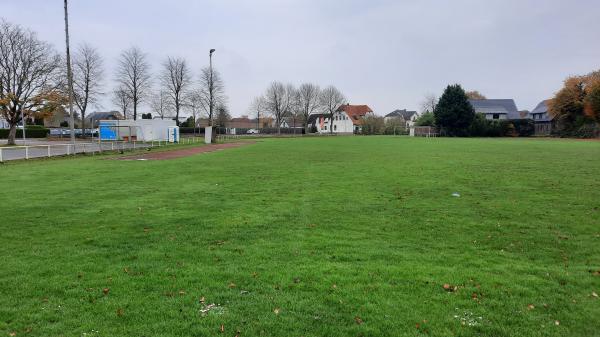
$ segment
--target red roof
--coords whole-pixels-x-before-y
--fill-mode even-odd
[[[349,117],[352,121],[354,125],[362,125],[362,117],[369,113],[373,112],[371,108],[367,105],[352,105],[346,104],[339,107],[337,111],[340,112],[345,112]]]

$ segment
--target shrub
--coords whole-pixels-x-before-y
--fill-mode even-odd
[[[515,134],[520,137],[528,137],[534,135],[535,131],[535,123],[533,120],[529,119],[524,119],[520,120],[515,120],[511,121],[512,125],[513,125],[515,130]]]
[[[384,133],[385,127],[384,118],[377,116],[367,116],[363,118],[362,129],[362,135],[379,135]]]
[[[433,113],[431,112],[425,112],[415,121],[415,125],[418,126],[435,126],[435,118]]]
[[[478,113],[474,118],[469,129],[469,135],[477,137],[500,137],[505,136],[511,133],[511,129],[515,130],[510,121],[504,120],[489,120],[485,118],[485,115]]]
[[[27,127],[26,128],[26,137],[29,138],[43,138],[47,137],[50,131],[48,129],[38,126],[29,126]],[[0,129],[0,139],[7,139],[10,130],[8,129]],[[22,129],[17,129],[16,132],[16,138],[21,138],[22,136]]]

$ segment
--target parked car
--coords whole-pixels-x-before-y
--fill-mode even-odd
[[[245,133],[250,134],[258,134],[260,133],[259,130],[255,129],[250,129]]]

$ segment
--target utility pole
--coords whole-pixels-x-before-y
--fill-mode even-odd
[[[73,146],[73,152],[75,152],[75,140],[74,121],[73,98],[73,78],[71,65],[70,50],[69,41],[68,18],[68,0],[64,0],[64,15],[65,25],[66,47],[67,75],[68,79],[69,102],[70,121],[70,136],[71,142]]]
[[[209,126],[213,127],[213,123],[212,121],[214,118],[214,93],[213,76],[212,59],[212,55],[215,51],[215,49],[210,49],[209,54],[209,72],[210,70],[209,87]],[[214,131],[211,135],[211,140],[212,140],[216,139]]]

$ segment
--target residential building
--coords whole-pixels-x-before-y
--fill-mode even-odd
[[[357,133],[361,131],[362,127],[363,118],[368,115],[373,114],[372,109],[366,105],[354,105],[347,104],[340,106],[334,114],[314,114],[310,116],[308,122],[310,130],[316,128],[317,133],[326,133],[330,132],[337,133]],[[331,122],[331,118],[333,118],[333,125]]]
[[[228,126],[230,128],[235,128],[248,129],[257,128],[258,125],[256,119],[249,119],[248,116],[243,116],[241,117],[237,117],[233,118],[229,121]]]
[[[535,127],[535,135],[550,135],[552,131],[554,124],[554,118],[548,111],[548,104],[550,100],[544,100],[537,105],[535,109],[530,112],[530,118],[534,121]]]
[[[111,111],[107,112],[94,112],[86,117],[86,128],[89,127],[94,128],[98,127],[98,122],[101,120],[119,120],[123,119],[123,118],[121,113],[117,111]]]
[[[61,124],[69,121],[69,113],[64,109],[65,108],[61,106],[59,107],[53,111],[52,115],[48,116],[43,119],[43,123],[44,127],[49,128],[57,128],[61,127]]]
[[[7,120],[2,116],[0,116],[0,129],[9,129],[10,127],[10,126]]]
[[[419,116],[417,112],[415,111],[409,111],[405,109],[401,110],[398,109],[388,114],[383,118],[386,123],[393,119],[402,119],[406,123],[406,127],[410,127],[410,126],[414,125],[414,123]]]
[[[470,99],[469,101],[473,107],[476,113],[484,114],[486,119],[493,120],[510,120],[523,119],[521,116],[513,99]]]

